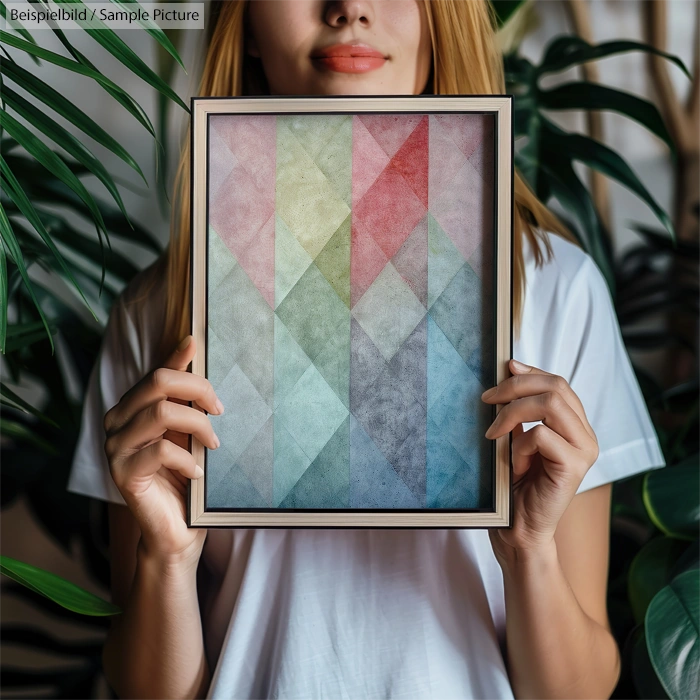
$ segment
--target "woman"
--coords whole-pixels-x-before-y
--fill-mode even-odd
[[[192,401],[215,416],[224,410],[208,381],[185,371],[198,348],[188,332],[189,155],[185,147],[178,174],[179,192],[168,254],[136,277],[115,305],[86,398],[82,430],[68,489],[109,501],[113,599],[125,612],[113,618],[103,655],[106,676],[120,697],[305,698],[407,698],[610,697],[619,676],[619,656],[606,613],[610,494],[613,480],[663,465],[663,458],[622,342],[607,288],[599,271],[551,212],[516,178],[514,313],[517,337],[511,376],[483,396],[485,402],[505,404],[486,436],[493,439],[513,430],[514,524],[511,530],[189,530],[184,522],[186,481],[202,475],[186,447],[189,433],[214,450],[219,444],[206,414],[182,404]],[[501,62],[495,45],[489,6],[484,0],[425,2],[421,0],[262,0],[218,4],[198,94],[483,94],[504,92]],[[379,49],[382,59],[328,57],[328,46],[360,43]]]

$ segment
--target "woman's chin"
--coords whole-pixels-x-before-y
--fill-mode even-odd
[[[364,74],[356,73],[352,74],[344,73],[336,73],[323,80],[314,82],[315,90],[309,94],[334,95],[373,95],[406,94],[393,88],[392,82],[385,79],[380,80],[368,73]]]

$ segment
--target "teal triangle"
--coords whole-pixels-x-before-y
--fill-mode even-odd
[[[349,506],[347,499],[342,496],[348,492],[349,478],[349,415],[338,428],[311,464],[304,472],[292,489],[278,507],[283,508],[345,508]]]
[[[434,218],[428,211],[428,309],[432,306],[448,285],[454,276],[465,262],[462,255]]]
[[[248,477],[238,465],[233,465],[225,475],[214,484],[210,484],[207,488],[206,508],[258,508],[269,507],[270,505],[257,490]]]
[[[426,487],[428,508],[445,507],[440,505],[440,494],[445,487],[459,472],[467,469],[467,464],[446,438],[441,430],[429,416],[427,427],[427,480]]]
[[[274,406],[276,410],[284,401],[311,363],[311,361],[292,336],[282,320],[275,314],[274,323]]]
[[[310,256],[301,245],[280,216],[276,213],[275,240],[275,309],[279,305],[301,277],[312,261]]]

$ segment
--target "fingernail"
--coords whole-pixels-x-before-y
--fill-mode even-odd
[[[220,415],[224,413],[224,407],[221,401],[217,397],[215,405]]]
[[[192,339],[192,335],[189,335],[181,341],[178,346],[176,350],[180,352],[185,350],[189,345]]]
[[[219,439],[217,435],[215,433],[214,437],[216,446],[218,448],[220,445],[221,444]]]
[[[195,478],[200,478],[204,475],[204,471],[202,467],[196,464],[195,469]]]
[[[516,360],[512,360],[512,364],[514,369],[521,372],[528,372],[532,369],[531,366],[529,366]]]
[[[483,399],[487,399],[493,395],[496,391],[498,387],[493,387],[489,389],[485,391],[484,391],[481,397]]]
[[[490,434],[492,431],[492,427],[494,426],[490,426],[487,430],[484,435],[486,438],[490,438]]]

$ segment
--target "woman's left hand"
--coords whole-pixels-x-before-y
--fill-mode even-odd
[[[512,453],[514,492],[513,528],[491,528],[489,534],[496,556],[511,557],[517,553],[534,550],[551,544],[559,521],[572,500],[586,473],[599,456],[598,440],[587,419],[581,402],[566,380],[560,376],[511,360],[510,367],[513,375],[482,394],[482,400],[491,404],[505,404],[485,434],[488,439],[495,439],[513,430]],[[521,423],[543,421],[525,432]]]

